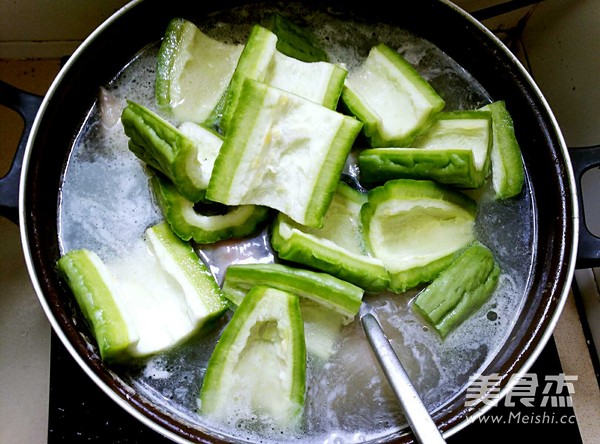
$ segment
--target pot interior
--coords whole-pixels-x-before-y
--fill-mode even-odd
[[[535,87],[509,54],[481,28],[447,3],[432,1],[411,2],[401,14],[394,13],[383,1],[350,7],[334,2],[271,3],[202,5],[171,2],[146,1],[134,3],[114,17],[76,52],[52,87],[30,142],[23,193],[27,252],[31,258],[31,273],[52,324],[90,375],[120,404],[140,419],[177,440],[196,442],[257,438],[251,432],[209,423],[195,414],[195,404],[205,365],[222,326],[134,369],[104,365],[68,289],[57,276],[55,265],[62,252],[86,246],[108,257],[118,257],[138,241],[145,228],[161,218],[147,186],[144,170],[127,148],[127,141],[118,124],[107,131],[104,111],[109,105],[99,98],[101,87],[117,100],[132,99],[153,107],[154,54],[171,17],[187,18],[218,38],[241,44],[253,24],[262,22],[273,10],[288,14],[312,27],[330,54],[352,67],[375,43],[385,42],[402,52],[425,76],[446,101],[448,109],[475,109],[491,101],[505,100],[512,115],[528,176],[522,196],[509,204],[492,201],[489,188],[473,193],[480,203],[478,235],[495,253],[506,274],[492,300],[444,343],[414,319],[407,308],[413,293],[394,297],[384,295],[370,298],[382,318],[385,329],[407,360],[412,378],[442,431],[454,433],[466,424],[467,418],[487,409],[484,403],[467,404],[469,376],[498,374],[500,390],[509,388],[511,375],[526,371],[546,342],[570,286],[574,234],[571,180],[560,135],[552,117]],[[319,441],[336,437],[351,440],[353,436],[409,443],[413,439],[356,322],[347,329],[336,359],[324,366],[312,362],[313,385],[309,379],[308,435]],[[241,243],[257,245],[254,256],[269,256],[267,231]],[[202,257],[211,261],[217,274],[226,265],[219,260],[219,248],[198,250]],[[332,384],[341,379],[354,389],[331,402]],[[366,387],[374,374],[378,379],[374,389]],[[359,428],[353,427],[360,417],[364,422]],[[378,424],[372,435],[364,431]]]

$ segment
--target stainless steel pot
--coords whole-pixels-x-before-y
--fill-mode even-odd
[[[145,47],[160,40],[170,18],[178,16],[200,23],[214,11],[226,11],[241,4],[255,3],[257,9],[262,3],[226,1],[208,3],[148,0],[131,2],[94,31],[69,59],[43,99],[15,89],[4,83],[0,84],[1,103],[18,110],[26,121],[25,132],[11,171],[0,183],[0,213],[19,224],[29,273],[41,304],[54,330],[73,357],[95,383],[119,405],[148,426],[177,442],[217,442],[229,440],[214,430],[200,428],[158,406],[130,387],[114,369],[104,364],[89,346],[90,337],[67,289],[56,274],[55,265],[60,255],[58,208],[64,168],[84,119],[96,102],[99,86],[107,84]],[[505,100],[515,122],[527,172],[535,243],[532,247],[532,264],[527,284],[527,298],[502,348],[481,372],[499,374],[498,391],[504,396],[515,383],[514,377],[526,373],[552,334],[568,294],[575,268],[597,263],[600,254],[599,241],[582,226],[577,180],[598,156],[577,155],[578,162],[573,164],[556,121],[538,87],[513,54],[477,20],[447,1],[425,0],[403,3],[399,15],[396,5],[378,0],[350,6],[341,1],[309,1],[301,2],[306,9],[322,8],[342,20],[346,17],[373,24],[386,23],[411,32],[433,43],[470,73],[494,99]],[[468,419],[485,413],[490,407],[484,403],[466,406],[466,394],[463,390],[434,412],[433,418],[447,437],[468,426]],[[388,441],[411,442],[414,438],[407,430],[388,436]]]

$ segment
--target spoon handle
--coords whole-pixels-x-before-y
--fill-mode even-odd
[[[372,314],[368,313],[361,317],[363,328],[380,365],[401,404],[402,408],[414,434],[419,442],[429,444],[446,443],[443,437],[419,396],[403,366],[398,358],[378,321]]]

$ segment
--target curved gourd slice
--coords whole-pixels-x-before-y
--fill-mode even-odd
[[[274,221],[271,239],[272,246],[277,251],[280,258],[292,261],[326,272],[356,285],[371,293],[386,290],[389,282],[389,276],[381,260],[367,254],[360,217],[360,209],[367,200],[367,196],[340,181],[321,228],[310,228],[296,223],[280,212]]]
[[[420,181],[408,179],[396,179],[370,191],[368,201],[361,209],[361,216],[365,230],[367,243],[373,255],[383,262],[390,276],[390,289],[399,293],[432,280],[451,263],[458,251],[474,240],[474,227],[477,208],[475,201],[459,191],[443,186],[432,181]]]
[[[302,269],[280,264],[233,264],[228,267],[224,277],[223,292],[226,297],[235,304],[239,305],[247,293],[252,287],[263,284],[286,291],[311,300],[337,312],[351,319],[358,313],[364,292],[364,290],[352,284],[325,273]]]
[[[191,239],[200,244],[208,244],[227,239],[245,237],[255,232],[262,223],[266,221],[269,214],[268,208],[254,205],[247,205],[232,207],[225,207],[225,211],[218,214],[204,214],[197,210],[198,205],[202,208],[202,204],[195,204],[184,197],[169,180],[157,174],[153,174],[150,178],[151,189],[164,216],[174,232],[182,239],[187,241]]]
[[[170,21],[164,35],[157,57],[157,70],[155,84],[155,93],[157,104],[171,116],[179,121],[189,121],[200,123],[207,120],[227,88],[236,66],[243,48],[242,44],[228,44],[212,39],[201,31],[193,22],[180,18],[176,18]]]
[[[369,139],[372,147],[408,146],[418,134],[427,128],[432,117],[444,108],[445,102],[415,68],[398,53],[383,43],[372,48],[362,65],[355,71],[347,75],[341,98],[347,109],[364,123],[364,133]]]
[[[206,196],[210,200],[229,205],[262,205],[281,211],[297,222],[308,226],[317,227],[322,225],[325,214],[330,204],[347,157],[362,125],[357,120],[287,92],[247,78],[243,86],[233,120],[215,163]]]
[[[121,119],[126,134],[129,138],[128,147],[138,158],[170,179],[184,196],[192,202],[196,202],[204,198],[207,184],[206,172],[202,167],[203,147],[194,142],[191,138],[163,118],[146,107],[130,100],[122,112]],[[209,143],[221,143],[219,137],[215,135],[216,139],[212,139]],[[207,149],[209,154],[214,152],[214,146]]]
[[[504,101],[497,101],[480,108],[491,112],[492,117],[493,135],[493,141],[491,153],[492,182],[496,199],[506,199],[514,197],[520,194],[524,184],[524,167],[520,147],[516,138],[513,121]]]
[[[210,417],[236,422],[258,417],[270,417],[271,422],[280,427],[296,427],[301,419],[304,405],[306,382],[306,355],[303,324],[298,297],[290,293],[264,286],[253,287],[242,301],[225,328],[209,360],[200,394],[200,411]]]
[[[72,291],[76,301],[91,329],[93,335],[97,342],[101,358],[109,362],[126,360],[130,357],[139,341],[139,334],[133,323],[126,306],[118,294],[118,288],[115,278],[96,253],[86,249],[71,250],[61,257],[57,263],[58,270]]]
[[[101,357],[108,361],[125,361],[151,355],[171,348],[181,343],[207,323],[225,312],[227,304],[215,279],[208,269],[200,260],[190,245],[176,236],[164,222],[146,229],[146,244],[132,245],[127,256],[117,258],[106,264],[93,252],[84,249],[69,251],[58,260],[58,269],[71,289],[77,302],[90,326],[99,348]]]
[[[367,149],[360,153],[358,160],[362,180],[369,184],[380,184],[388,180],[402,178],[433,180],[437,182],[464,188],[477,188],[483,185],[490,171],[490,152],[492,145],[492,121],[490,113],[483,111],[457,111],[439,113],[434,118],[430,127],[416,138],[410,147],[384,148]]]
[[[413,309],[427,320],[443,338],[483,305],[493,292],[497,284],[500,273],[500,269],[490,249],[478,242],[476,242],[461,253],[451,265],[446,269],[425,289],[418,295],[413,304]]]

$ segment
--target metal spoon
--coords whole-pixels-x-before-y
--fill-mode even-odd
[[[405,416],[418,442],[428,444],[445,443],[444,439],[412,383],[409,377],[393,349],[382,328],[369,305],[363,301],[360,310],[360,320],[368,340],[386,377],[402,406]]]

